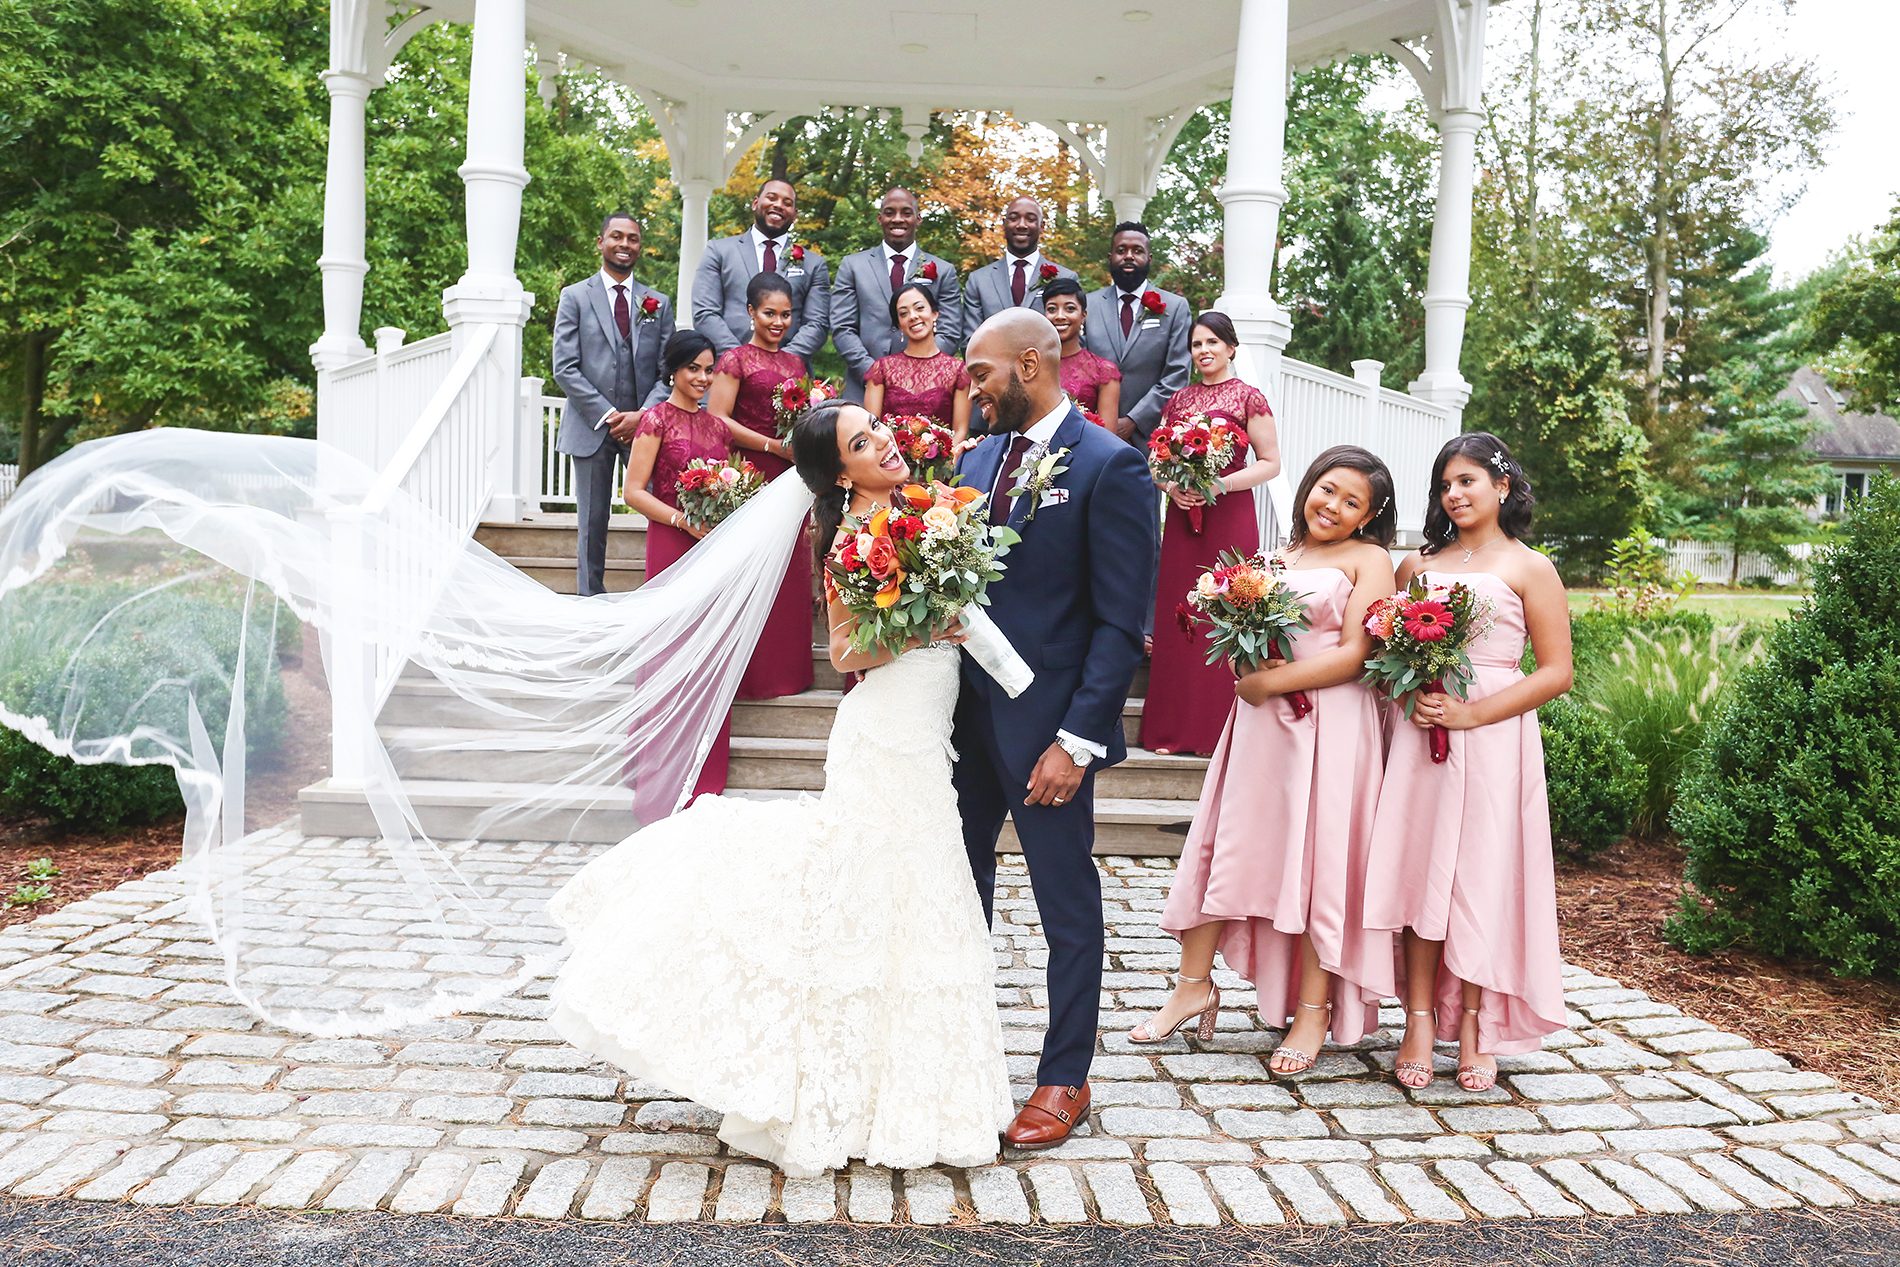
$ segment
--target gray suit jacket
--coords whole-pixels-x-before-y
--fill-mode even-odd
[[[629,281],[629,301],[633,317],[630,340],[622,340],[599,272],[561,290],[553,331],[553,379],[568,400],[557,440],[558,451],[578,457],[593,456],[608,437],[607,427],[598,425],[611,410],[638,410],[666,393],[661,375],[663,346],[676,329],[671,300],[634,279]],[[657,297],[660,308],[651,320],[641,320],[641,306],[647,295]]]
[[[1184,296],[1151,288],[1166,301],[1166,314],[1160,318],[1150,315],[1137,303],[1135,325],[1126,341],[1121,332],[1119,294],[1112,284],[1089,294],[1084,343],[1090,351],[1115,363],[1122,372],[1121,413],[1132,420],[1143,437],[1152,432],[1171,396],[1188,384],[1190,371],[1189,343],[1193,320],[1192,309]]]
[[[964,313],[961,333],[965,343],[980,324],[996,313],[1013,306],[1010,260],[1007,255],[1002,259],[993,261],[970,274],[964,290]],[[1021,306],[1041,310],[1040,288],[1037,277],[1028,277],[1028,286]],[[1058,276],[1076,279],[1077,275],[1073,270],[1057,265]],[[1044,263],[1055,263],[1044,257]]]
[[[746,305],[746,286],[759,271],[757,255],[746,233],[709,242],[696,269],[692,294],[693,326],[712,341],[718,356],[753,337]],[[781,349],[795,353],[809,363],[825,343],[829,325],[830,286],[826,260],[813,248],[790,236],[778,268],[792,288],[793,319]],[[804,246],[804,259],[795,261],[790,258],[792,244]]]
[[[891,325],[889,301],[892,294],[889,266],[881,245],[842,258],[833,288],[830,309],[832,341],[848,366],[843,395],[854,402],[863,401],[864,375],[878,358],[904,350],[907,340]],[[935,341],[945,353],[954,353],[959,345],[962,311],[961,292],[956,270],[949,261],[918,249],[911,257],[906,281],[915,280],[926,264],[935,264],[937,275],[932,285],[940,310]]]

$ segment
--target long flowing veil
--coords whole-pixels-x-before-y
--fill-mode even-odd
[[[372,1034],[497,1001],[549,970],[551,949],[533,917],[500,896],[466,841],[434,841],[423,831],[374,718],[399,677],[422,674],[496,722],[496,747],[530,747],[562,776],[552,785],[511,785],[512,800],[487,812],[488,827],[556,802],[568,808],[591,787],[631,788],[635,820],[663,818],[685,804],[773,603],[813,499],[792,471],[772,482],[674,566],[632,593],[581,599],[554,594],[403,493],[364,513],[377,472],[332,448],[308,440],[164,429],[82,444],[33,475],[0,513],[0,721],[48,749],[81,762],[172,765],[187,808],[184,870],[193,882],[191,912],[208,927],[237,1000],[274,1024],[319,1035]],[[365,990],[284,990],[284,975],[259,970],[252,952],[309,923],[314,898],[287,879],[298,864],[244,837],[246,769],[280,740],[288,723],[276,647],[305,625],[320,635],[339,752],[350,758],[332,777],[360,786],[381,836],[343,887],[369,896],[365,920],[333,931],[385,930],[420,962],[463,962],[479,944],[480,967],[462,975],[392,973]]]

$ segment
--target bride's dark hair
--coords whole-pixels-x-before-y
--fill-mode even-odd
[[[816,563],[821,569],[842,521],[849,494],[837,481],[844,468],[837,437],[838,421],[844,407],[861,407],[841,398],[832,398],[807,408],[795,421],[791,437],[791,448],[797,473],[814,495],[812,544]]]

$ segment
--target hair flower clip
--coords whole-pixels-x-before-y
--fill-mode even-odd
[[[1500,473],[1509,473],[1509,463],[1501,450],[1495,450],[1489,461]]]

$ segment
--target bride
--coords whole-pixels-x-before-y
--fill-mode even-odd
[[[792,1176],[813,1176],[857,1158],[890,1168],[989,1164],[1013,1112],[994,997],[990,937],[972,883],[951,782],[951,721],[959,684],[959,634],[897,655],[852,651],[853,620],[834,599],[829,606],[831,660],[840,671],[866,671],[862,684],[841,700],[830,736],[824,793],[817,799],[757,801],[709,796],[643,829],[582,869],[550,903],[550,913],[568,932],[572,952],[554,987],[552,1024],[571,1044],[726,1116],[718,1136],[734,1149],[772,1161]],[[910,474],[885,425],[858,406],[834,400],[807,411],[791,438],[797,472],[816,497],[814,540],[822,557],[847,511],[862,518],[885,505]]]

